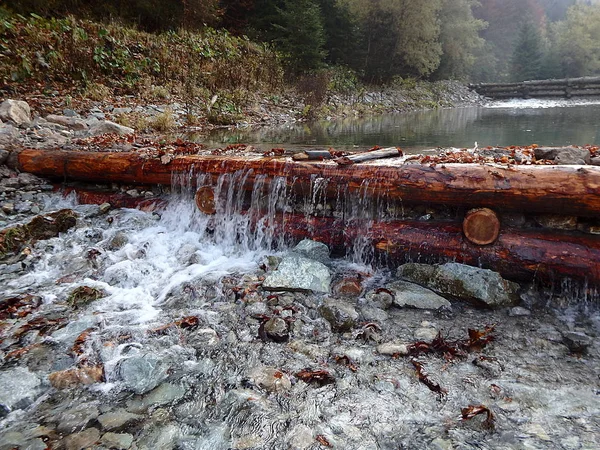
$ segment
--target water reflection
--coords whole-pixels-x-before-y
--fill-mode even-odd
[[[440,147],[472,147],[476,141],[480,146],[497,145],[501,146],[538,144],[555,146],[568,145],[600,144],[600,104],[563,107],[519,107],[471,107],[386,115],[364,118],[349,118],[332,121],[324,120],[310,123],[292,124],[271,128],[220,130],[201,138],[203,142],[219,145],[226,143],[245,143],[294,146],[323,146],[368,148],[374,145],[387,146],[398,146],[418,150]]]

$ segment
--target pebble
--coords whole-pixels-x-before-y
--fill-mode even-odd
[[[278,369],[270,367],[258,368],[253,370],[250,375],[255,384],[271,392],[283,392],[291,389],[291,381],[288,375]]]
[[[416,340],[430,342],[437,337],[438,331],[436,328],[428,327],[423,327],[416,329],[414,333],[414,337]]]
[[[518,306],[511,308],[510,308],[507,314],[511,317],[517,317],[530,316],[532,312],[528,309],[523,307]]]
[[[408,348],[406,344],[399,343],[393,342],[387,342],[381,344],[377,346],[377,351],[379,354],[391,356],[395,355],[399,355],[403,356],[408,355]]]

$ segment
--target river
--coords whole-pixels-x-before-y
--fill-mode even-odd
[[[279,127],[267,128],[242,127],[231,130],[217,130],[207,137],[212,144],[235,143],[265,144],[288,147],[301,146],[363,149],[374,146],[400,146],[409,152],[442,147],[472,148],[477,141],[479,147],[494,146],[528,145],[533,144],[553,146],[600,144],[600,102],[560,101],[532,99],[495,102],[486,106],[468,107],[380,115],[363,118],[347,118],[336,120],[324,120],[307,123],[287,124]]]

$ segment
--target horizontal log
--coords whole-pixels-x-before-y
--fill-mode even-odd
[[[402,149],[395,147],[391,147],[377,150],[344,156],[336,159],[335,162],[340,165],[349,165],[373,160],[402,156],[403,154]]]
[[[344,223],[331,218],[306,217],[301,215],[286,215],[276,217],[276,229],[297,241],[308,236],[330,246],[334,251],[345,252],[359,238],[368,240],[381,259],[394,265],[406,262],[443,262],[452,261],[490,269],[498,272],[505,278],[517,281],[535,281],[551,282],[567,278],[600,286],[600,236],[577,233],[543,230],[503,229],[494,244],[483,246],[473,244],[463,235],[461,223],[436,223],[412,221],[401,221],[366,223],[355,221]]]
[[[18,153],[13,165],[21,171],[60,180],[69,179],[106,183],[149,184],[171,185],[173,173],[184,174],[191,186],[195,185],[199,174],[210,174],[215,178],[226,173],[247,172],[242,189],[252,190],[256,176],[271,178],[287,176],[288,183],[301,187],[306,193],[311,192],[312,183],[320,179],[325,186],[322,194],[335,199],[340,193],[340,189],[400,202],[416,204],[442,204],[451,206],[488,207],[498,211],[509,210],[533,213],[552,213],[588,217],[600,217],[600,166],[503,166],[491,164],[441,164],[437,165],[405,164],[393,165],[393,159],[373,163],[339,166],[333,162],[295,162],[287,158],[239,157],[191,155],[175,157],[165,165],[157,158],[148,158],[136,153],[116,153],[61,151],[27,149]]]

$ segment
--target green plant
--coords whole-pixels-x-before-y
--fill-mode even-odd
[[[149,124],[151,128],[156,131],[163,132],[169,131],[176,128],[177,124],[175,120],[174,115],[172,110],[168,108],[164,112],[157,115],[151,119]]]

